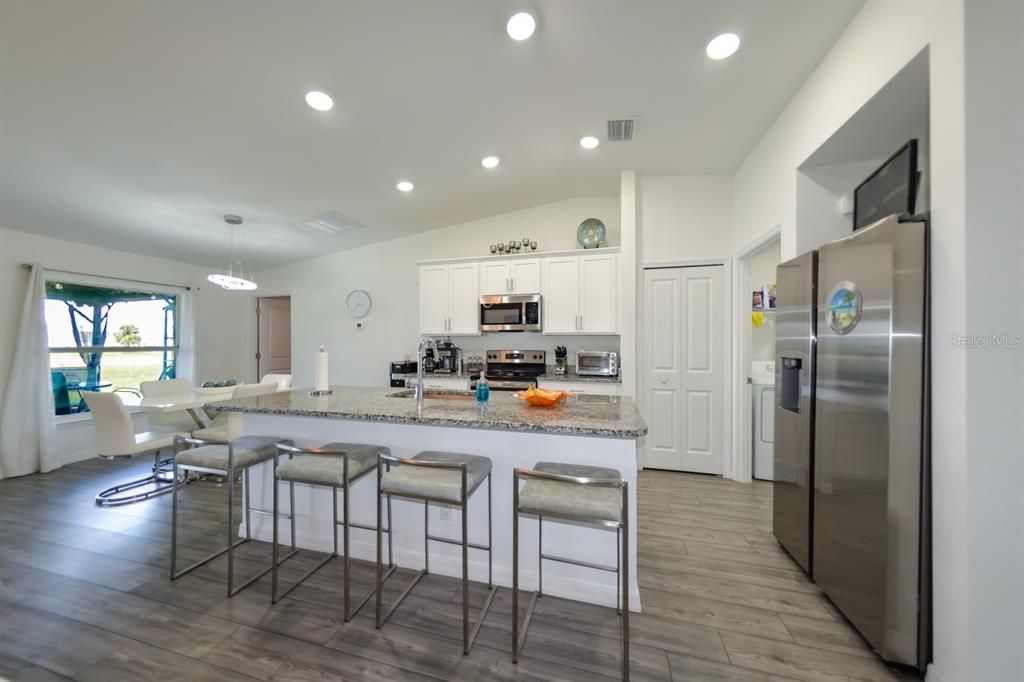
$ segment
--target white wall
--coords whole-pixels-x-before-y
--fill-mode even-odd
[[[261,295],[288,295],[292,296],[293,370],[296,385],[312,385],[314,355],[320,344],[326,345],[330,356],[330,381],[336,384],[386,386],[388,362],[414,356],[418,339],[418,271],[415,261],[455,257],[489,256],[489,244],[528,236],[538,242],[540,252],[578,248],[575,231],[582,220],[593,216],[606,223],[609,246],[620,245],[619,201],[616,196],[570,199],[331,254],[257,273]],[[581,346],[597,349],[618,349],[617,337],[561,337],[532,334],[505,334],[453,338],[457,345],[473,352],[495,347],[524,346],[549,351],[551,363],[555,345],[567,345],[571,353]],[[373,307],[359,332],[345,310],[344,297],[353,289],[366,289],[373,299]]]
[[[246,319],[250,298],[240,293],[227,292],[206,283],[207,269],[174,261],[58,240],[0,228],[0,409],[6,386],[28,274],[21,264],[38,262],[49,268],[192,287],[195,292],[195,310],[197,333],[196,374],[200,380],[207,377],[250,379],[250,364],[245,350],[249,334]],[[94,452],[91,423],[69,427],[77,434],[71,439],[58,435],[58,449],[66,461],[92,456]]]
[[[638,182],[639,225],[642,264],[699,260],[729,259],[732,253],[732,232],[733,214],[732,178],[728,176],[651,176],[643,175]]]
[[[787,259],[797,254],[796,169],[922,49],[929,48],[930,96],[932,247],[933,339],[945,339],[950,333],[963,333],[966,316],[965,230],[964,113],[964,2],[938,0],[915,2],[868,2],[734,175],[735,250],[752,243],[779,224],[782,228],[782,258]],[[934,559],[935,662],[929,675],[942,680],[982,679],[972,673],[982,666],[970,641],[996,633],[986,618],[973,618],[968,605],[969,534],[975,520],[968,518],[968,458],[981,454],[969,451],[965,419],[967,382],[965,357],[935,341],[933,345],[933,427]],[[1017,64],[987,63],[997,74],[1016,74]],[[1016,579],[1012,584],[997,581],[998,588],[1007,593],[1020,590]],[[979,396],[979,405],[990,405],[989,397]],[[1019,481],[1013,502],[1019,506]],[[1016,677],[1006,668],[1003,680]]]
[[[1024,335],[1024,279],[1020,278],[1024,252],[1024,82],[1020,68],[1024,61],[1024,3],[968,2],[966,10],[966,229],[965,319],[959,333],[985,339],[1016,334],[1018,342]],[[966,409],[957,416],[966,423],[967,489],[967,543],[961,549],[969,558],[967,589],[970,680],[1024,680],[1024,509],[1024,400],[1020,384],[1024,376],[1024,349],[1019,344],[1011,348],[992,346],[952,351],[966,360]],[[943,194],[934,187],[933,203],[938,204]],[[932,309],[945,307],[940,297]],[[933,283],[942,275],[936,271]]]

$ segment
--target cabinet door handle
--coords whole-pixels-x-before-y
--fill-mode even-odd
[[[510,292],[514,292],[514,277],[510,279],[510,285],[509,290]]]
[[[582,315],[580,315],[580,330],[582,331],[584,328],[584,319]]]

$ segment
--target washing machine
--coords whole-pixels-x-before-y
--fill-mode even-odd
[[[756,361],[752,363],[752,391],[753,407],[752,411],[753,421],[753,478],[761,480],[774,481],[774,464],[773,460],[774,442],[775,391],[774,362],[768,361],[764,362]]]

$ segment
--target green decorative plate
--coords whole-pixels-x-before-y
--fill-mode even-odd
[[[606,235],[606,228],[602,221],[595,218],[590,218],[583,221],[578,227],[577,236],[578,242],[586,249],[593,248],[597,248]]]

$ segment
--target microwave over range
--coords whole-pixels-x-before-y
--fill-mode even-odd
[[[485,332],[530,331],[542,331],[541,295],[494,295],[480,297],[480,331]]]

